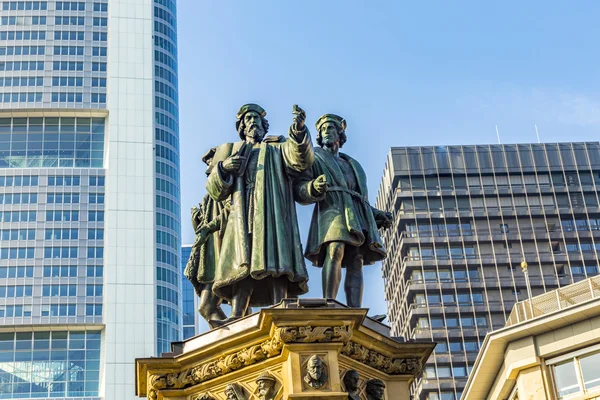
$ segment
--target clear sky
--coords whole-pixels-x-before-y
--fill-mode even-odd
[[[202,156],[212,146],[237,139],[235,115],[240,105],[255,101],[267,110],[271,134],[285,134],[292,119],[292,105],[298,103],[307,113],[307,121],[314,137],[314,122],[322,113],[337,113],[348,121],[348,141],[342,150],[361,161],[369,178],[370,198],[374,204],[387,154],[391,146],[496,143],[496,124],[503,143],[536,142],[535,123],[543,142],[600,140],[600,54],[598,50],[600,1],[526,1],[440,1],[436,2],[325,0],[288,1],[178,0],[182,212],[184,244],[194,240],[188,210],[205,195]],[[364,304],[373,314],[386,313],[380,265],[365,267],[366,286]],[[320,271],[309,266],[311,276],[309,297],[321,297]],[[313,207],[298,207],[301,232],[304,241]]]

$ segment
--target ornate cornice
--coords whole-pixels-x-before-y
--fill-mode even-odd
[[[304,327],[289,326],[276,328],[272,338],[263,342],[223,356],[217,359],[183,371],[179,373],[170,373],[151,376],[148,393],[149,399],[154,400],[157,396],[157,390],[166,389],[179,389],[191,386],[213,379],[244,367],[281,354],[284,343],[309,343],[346,342],[352,337],[352,330],[351,326],[315,327],[308,326]]]
[[[281,354],[284,343],[276,330],[274,337],[263,342],[226,355],[204,364],[183,371],[179,373],[172,373],[156,375],[151,376],[148,393],[148,398],[152,400],[157,399],[157,391],[163,389],[180,389],[195,385],[223,375],[258,362]]]
[[[357,361],[388,374],[417,374],[422,366],[419,358],[393,359],[357,343],[351,341],[353,330],[351,326],[324,326],[294,326],[278,327],[274,329],[273,337],[258,344],[224,355],[219,358],[180,372],[150,375],[148,382],[148,399],[156,400],[158,396],[158,391],[165,389],[183,389],[224,375],[264,360],[281,354],[284,344],[301,343],[343,343],[341,353]]]
[[[419,372],[421,368],[421,361],[417,358],[408,358],[404,359],[400,358],[393,359],[375,351],[369,349],[364,346],[354,342],[347,341],[342,348],[341,353],[359,362],[391,375],[406,374],[415,374]]]
[[[346,343],[352,336],[353,331],[351,326],[316,327],[306,326],[300,326],[298,327],[280,327],[276,330],[284,343],[320,343],[339,342]]]

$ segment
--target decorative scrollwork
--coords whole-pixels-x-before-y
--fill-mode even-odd
[[[308,343],[347,342],[352,336],[352,327],[347,326],[321,327],[302,326],[298,327],[282,327],[276,328],[283,343]]]
[[[237,352],[227,354],[217,359],[183,371],[179,373],[170,373],[159,375],[153,375],[150,380],[148,395],[149,400],[156,400],[158,391],[162,389],[181,389],[201,383],[258,362],[281,354],[284,342],[281,339],[279,332],[275,332],[274,337],[266,341],[243,349]]]
[[[399,359],[393,359],[375,351],[369,349],[359,344],[348,341],[343,347],[341,353],[351,358],[388,374],[413,374],[418,373],[421,368],[421,364],[420,359],[416,358]]]

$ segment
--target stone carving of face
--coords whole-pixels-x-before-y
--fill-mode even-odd
[[[359,376],[358,372],[354,370],[349,370],[344,376],[344,383],[346,390],[350,392],[354,392],[358,390]]]
[[[237,397],[237,396],[234,389],[231,385],[228,385],[225,390],[226,399],[229,400],[239,400]]]
[[[322,360],[318,357],[314,358],[311,358],[309,361],[307,370],[308,374],[311,378],[312,379],[316,380],[320,380],[323,375],[324,371],[324,366]]]
[[[244,135],[260,141],[264,137],[265,133],[261,117],[256,111],[250,111],[245,114],[243,118],[244,122]]]
[[[381,380],[377,379],[373,379],[368,381],[366,386],[367,400],[383,400],[385,391],[385,384]]]
[[[333,122],[325,122],[320,128],[320,133],[323,147],[327,147],[332,148],[337,143],[339,147],[340,136],[337,125]]]
[[[263,399],[268,400],[272,398],[274,390],[275,383],[271,380],[266,379],[262,379],[257,381],[258,391],[260,398]]]

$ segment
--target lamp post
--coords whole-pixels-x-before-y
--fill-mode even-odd
[[[534,313],[532,301],[532,295],[529,278],[528,271],[528,265],[526,261],[522,261],[520,265],[524,274],[525,278],[528,296],[529,300],[530,310],[532,318],[534,317]]]

